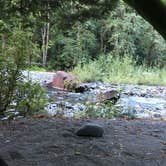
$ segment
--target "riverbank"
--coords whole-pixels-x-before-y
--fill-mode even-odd
[[[166,123],[163,121],[153,121],[135,120],[131,121],[121,120],[106,120],[102,119],[94,120],[87,119],[83,120],[59,119],[50,118],[48,119],[40,119],[22,120],[7,122],[0,122],[0,127],[1,131],[0,136],[0,157],[4,159],[8,166],[38,166],[36,165],[45,166],[96,166],[134,166],[165,166],[166,160]],[[104,135],[102,138],[82,137],[75,136],[75,131],[83,124],[88,122],[93,122],[102,125],[104,129]]]

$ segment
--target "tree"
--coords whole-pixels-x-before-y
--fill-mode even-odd
[[[164,40],[160,34],[146,21],[129,6],[122,1],[120,1],[120,2],[116,8],[113,12],[111,12],[109,16],[103,20],[104,23],[102,29],[102,42],[105,49],[104,48],[104,53],[111,53],[115,57],[122,57],[122,58],[126,55],[130,56],[134,61],[138,65],[144,65],[144,64],[148,67],[152,67],[161,66],[165,65],[165,57],[164,59],[166,45]]]
[[[37,47],[36,46],[31,40],[32,34],[27,28],[27,30],[20,28],[22,27],[17,27],[10,29],[10,26],[9,29],[10,33],[4,37],[6,38],[5,45],[3,45],[3,40],[0,40],[1,49],[0,50],[0,90],[1,88],[0,95],[0,106],[1,104],[0,111],[0,116],[4,116],[5,112],[8,108],[14,99],[16,91],[17,91],[19,82],[23,79],[22,74],[22,70],[26,68],[27,64],[28,66],[27,60],[31,54],[32,56],[36,53],[35,51]],[[0,36],[1,38],[1,34],[0,32]]]

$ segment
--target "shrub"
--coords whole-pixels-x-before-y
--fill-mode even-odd
[[[28,30],[24,29],[24,31],[21,27],[17,27],[9,30],[11,30],[11,33],[5,34],[6,35],[5,37],[5,41],[1,40],[0,39],[0,44],[2,47],[2,49],[0,49],[0,89],[1,87],[0,94],[0,117],[1,117],[5,116],[5,112],[9,109],[15,97],[15,95],[21,80],[23,80],[22,71],[24,69],[27,67],[28,63],[27,63],[30,56],[35,56],[37,52],[37,47],[32,41],[32,33]],[[0,37],[4,35],[0,33]]]
[[[24,82],[20,83],[16,92],[16,94],[14,100],[16,104],[16,108],[15,109],[20,113],[18,114],[22,116],[26,116],[28,115],[32,116],[37,113],[43,110],[46,105],[48,101],[47,97],[46,96],[45,90],[43,88],[42,89],[38,83],[33,83],[30,81],[28,82]]]
[[[10,58],[1,57],[0,60],[0,93],[0,116],[4,116],[5,111],[7,110],[9,106],[13,99],[15,90],[16,90],[17,85],[18,81],[19,80],[21,79],[21,75],[20,71],[16,68],[13,62],[11,62]]]

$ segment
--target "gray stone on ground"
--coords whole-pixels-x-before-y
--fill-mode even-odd
[[[96,137],[102,137],[104,132],[104,131],[103,127],[97,124],[92,123],[88,123],[84,125],[76,131],[76,135],[79,136]]]

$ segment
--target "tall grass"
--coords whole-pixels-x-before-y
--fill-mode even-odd
[[[103,73],[101,73],[101,69],[99,68],[98,61],[91,61],[90,63],[86,64],[85,63],[82,67],[81,65],[76,66],[72,72],[81,82],[85,82],[100,81],[104,81],[102,80],[103,78]]]
[[[32,71],[40,71],[38,72],[42,71],[40,72],[46,72],[46,69],[41,67],[35,66],[30,66],[32,67],[28,67],[27,70]]]
[[[150,69],[148,69],[144,66],[136,66],[132,59],[127,56],[126,57],[122,59],[113,57],[110,55],[104,55],[106,56],[101,56],[98,60],[94,61],[91,62],[82,66],[79,65],[71,72],[75,75],[83,82],[97,81],[101,81],[109,83],[120,83],[145,84],[149,84],[153,85],[155,84],[162,85],[166,85],[166,69],[162,69],[162,70],[156,68]]]

